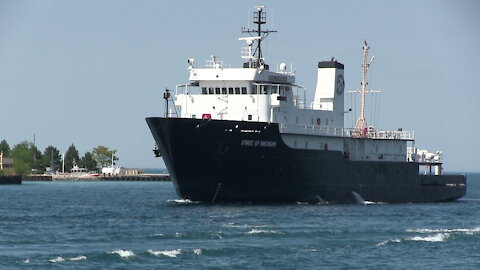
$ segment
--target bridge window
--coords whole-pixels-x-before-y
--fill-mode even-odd
[[[209,95],[210,94],[214,94],[214,91],[212,87],[209,87],[208,90]]]
[[[202,94],[207,94],[207,88],[206,87],[202,87]]]
[[[252,94],[257,94],[258,90],[257,92],[257,88],[261,87],[260,86],[256,86],[255,88],[255,85],[252,89]]]
[[[223,87],[222,90],[222,94],[227,94],[227,88]]]
[[[220,88],[216,87],[218,88],[215,88],[215,94],[220,94]]]
[[[277,94],[278,92],[278,86],[271,86],[271,90],[272,94]]]
[[[233,87],[229,87],[228,89],[228,93],[231,94],[235,93],[234,92],[234,88]]]
[[[240,88],[239,87],[235,87],[235,94],[240,94]]]
[[[241,90],[242,90],[242,94],[247,94],[247,88],[246,87],[242,87]]]
[[[261,94],[268,94],[269,92],[269,86],[261,86],[262,88]]]

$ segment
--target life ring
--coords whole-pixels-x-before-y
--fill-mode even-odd
[[[316,121],[317,125],[320,125],[321,123],[321,119],[319,118],[318,117]]]

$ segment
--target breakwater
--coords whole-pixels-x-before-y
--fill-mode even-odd
[[[19,175],[14,175],[12,176],[0,176],[0,184],[21,184],[22,182],[22,177]]]

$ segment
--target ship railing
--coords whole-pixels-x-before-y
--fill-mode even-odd
[[[406,131],[400,130],[396,131],[378,130],[361,130],[353,128],[345,128],[330,126],[306,125],[287,125],[279,123],[281,133],[291,133],[313,135],[317,135],[339,137],[367,138],[372,139],[397,140],[405,140],[414,141],[414,131]]]

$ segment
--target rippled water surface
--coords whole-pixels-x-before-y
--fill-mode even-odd
[[[28,182],[18,186],[0,186],[0,269],[374,269],[478,269],[480,262],[480,174],[468,174],[468,196],[455,203],[350,205],[303,205],[299,204],[267,205],[230,204],[226,205],[202,204],[178,200],[171,182]]]

